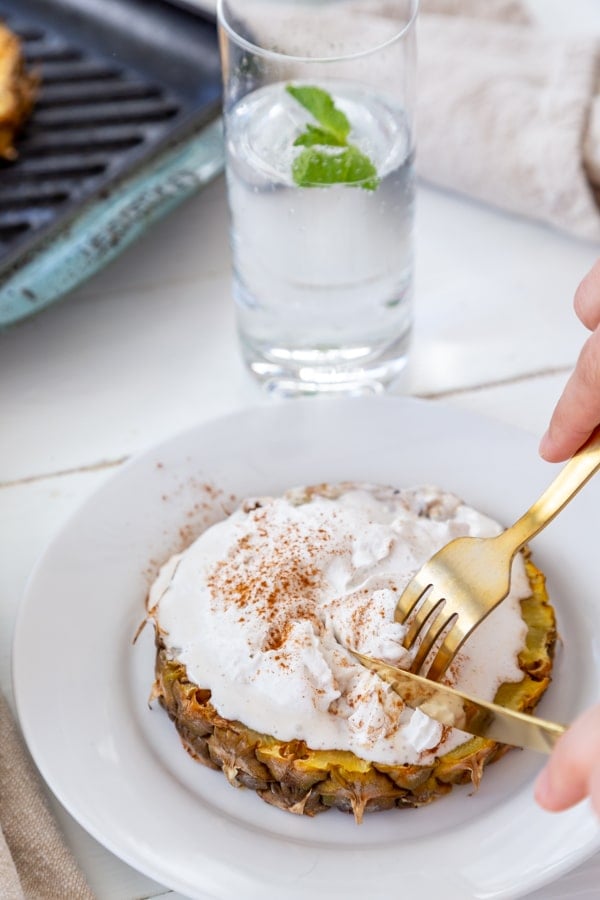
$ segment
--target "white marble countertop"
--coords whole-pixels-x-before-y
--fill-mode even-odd
[[[221,178],[157,226],[110,267],[54,307],[0,335],[0,685],[9,697],[11,636],[17,609],[35,559],[72,510],[134,453],[183,428],[222,413],[268,401],[245,372],[238,356],[229,287],[230,268],[224,183]],[[397,390],[466,407],[540,435],[585,336],[571,309],[574,287],[598,255],[600,248],[421,185],[418,194],[416,328],[409,369]],[[121,900],[176,895],[128,867],[98,844],[52,800],[67,837],[99,900]],[[547,900],[598,897],[600,858],[595,859],[530,897]],[[600,32],[600,16],[592,3],[580,2],[575,5]],[[563,27],[560,4],[547,3],[549,26]]]

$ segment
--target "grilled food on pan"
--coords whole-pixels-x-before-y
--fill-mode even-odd
[[[38,81],[37,77],[26,72],[18,38],[0,22],[0,159],[13,160],[18,155],[14,145],[16,135],[31,111],[34,103]]]
[[[156,679],[153,692],[170,715],[189,754],[212,768],[221,769],[233,785],[251,787],[267,802],[295,813],[310,815],[334,807],[353,813],[359,823],[365,811],[421,806],[448,792],[453,784],[469,781],[479,785],[484,765],[500,757],[509,748],[445,727],[403,704],[399,697],[351,656],[349,647],[401,666],[410,664],[410,654],[401,647],[404,627],[394,621],[395,604],[409,578],[434,551],[458,534],[490,535],[500,527],[439,488],[423,487],[400,491],[369,485],[343,484],[296,490],[279,497],[248,501],[228,519],[208,529],[192,546],[165,564],[149,595],[148,608],[156,629]],[[474,695],[523,711],[532,711],[550,682],[556,625],[542,575],[523,554],[514,563],[511,594],[474,633],[452,665],[444,680]]]

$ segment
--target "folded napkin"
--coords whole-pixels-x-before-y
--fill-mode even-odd
[[[417,170],[424,180],[520,215],[539,220],[581,237],[600,241],[600,41],[589,38],[578,39],[550,34],[533,25],[521,0],[422,0],[418,29],[418,93],[416,122]],[[308,33],[315,46],[331,52],[339,49],[328,40],[335,20],[340,49],[349,52],[359,49],[349,42],[356,36],[362,43],[367,32],[373,45],[389,39],[396,29],[397,3],[392,0],[351,0],[345,3],[342,18],[337,8],[297,4],[291,25],[288,6],[286,11],[271,0],[244,0],[243,8],[265,42],[292,55],[300,52]],[[363,65],[374,65],[373,60],[362,60]],[[394,78],[393,70],[384,76]]]
[[[503,10],[500,4],[492,11],[488,0],[457,0],[440,14],[441,0],[425,0],[420,25],[419,54],[419,98],[417,106],[417,167],[422,177],[437,185],[460,192],[515,213],[537,219],[584,238],[600,241],[600,216],[598,200],[600,185],[600,87],[598,81],[600,46],[598,40],[551,35],[529,24],[525,13],[515,3]]]
[[[6,702],[0,694],[0,899],[5,900],[93,900],[94,896],[87,885],[63,839],[44,796],[42,785],[18,733]]]

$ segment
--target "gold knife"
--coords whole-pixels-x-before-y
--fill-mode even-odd
[[[409,707],[419,710],[444,725],[457,728],[472,735],[549,754],[557,739],[566,731],[565,726],[470,697],[456,689],[411,673],[355,651],[350,651],[365,667],[377,673],[381,679],[388,683]]]

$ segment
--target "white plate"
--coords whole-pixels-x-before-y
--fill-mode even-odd
[[[456,492],[473,505],[508,524],[534,500],[555,472],[538,459],[534,438],[516,430],[442,405],[390,397],[378,399],[301,400],[257,409],[204,424],[131,461],[85,503],[50,546],[32,576],[18,619],[14,647],[14,679],[18,712],[29,748],[46,781],[70,813],[107,848],[151,877],[193,898],[305,900],[444,896],[445,900],[518,897],[553,879],[592,854],[600,844],[600,831],[586,802],[562,815],[544,814],[532,800],[532,781],[543,760],[533,753],[515,751],[489,769],[476,796],[466,787],[425,809],[373,814],[358,828],[349,816],[333,811],[313,819],[295,817],[263,804],[251,791],[234,791],[220,774],[195,763],[185,754],[165,713],[146,704],[153,677],[153,646],[149,627],[134,647],[131,639],[142,617],[145,592],[158,564],[207,523],[221,517],[241,497],[321,481],[360,480],[404,486],[431,481]],[[599,483],[590,485],[534,544],[535,559],[547,573],[564,643],[555,680],[539,712],[565,722],[597,698],[600,678],[597,527]]]

